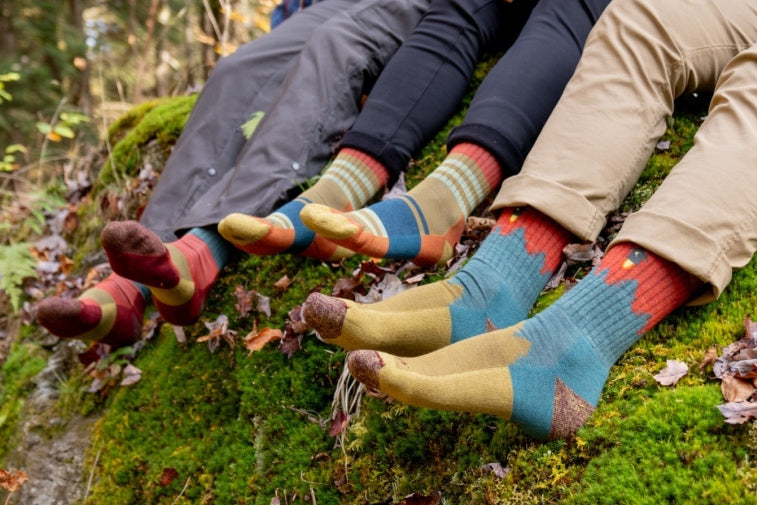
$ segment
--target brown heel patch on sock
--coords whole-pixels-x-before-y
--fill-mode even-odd
[[[317,293],[313,293],[307,298],[303,312],[304,318],[309,327],[314,328],[322,340],[336,339],[340,336],[347,310],[347,306],[344,301]]]
[[[573,434],[583,425],[595,410],[593,406],[573,391],[558,378],[555,383],[555,394],[552,423],[549,436],[550,439],[560,439],[565,438]]]
[[[378,352],[374,351],[362,350],[349,353],[348,358],[348,367],[350,372],[354,378],[366,386],[376,391],[379,391],[379,373],[384,364]]]

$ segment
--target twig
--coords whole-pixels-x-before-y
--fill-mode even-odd
[[[42,166],[49,139],[46,133],[43,138],[43,142],[40,150],[39,161],[39,165],[40,169],[38,179],[38,184],[41,188],[42,184],[42,172],[43,174]],[[67,99],[64,95],[59,102],[50,121],[51,134],[58,118],[62,107],[67,100]]]
[[[190,475],[185,482],[184,486],[179,494],[172,503],[172,505],[175,505],[184,493],[186,490],[188,486],[191,479]]]
[[[89,495],[94,475],[95,470],[99,460],[99,458],[101,454],[102,449],[101,447],[98,451],[89,476],[84,496],[85,498]]]

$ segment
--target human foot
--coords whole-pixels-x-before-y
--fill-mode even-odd
[[[510,420],[538,438],[562,438],[572,434],[586,422],[596,406],[611,366],[636,340],[691,295],[695,286],[688,274],[675,265],[631,244],[620,244],[610,250],[599,265],[573,288],[545,310],[532,318],[505,329],[479,335],[418,357],[403,358],[373,350],[361,350],[348,354],[348,365],[352,375],[365,384],[403,402],[422,407],[497,415]]]
[[[118,274],[148,287],[153,296],[157,308],[165,320],[174,325],[188,325],[196,321],[203,309],[207,296],[223,265],[219,265],[209,245],[196,234],[190,232],[177,241],[165,245],[151,230],[134,221],[108,223],[103,230],[100,238],[113,270]]]
[[[136,284],[112,273],[109,277],[83,293],[76,299],[68,299],[53,297],[42,300],[37,307],[37,321],[54,335],[63,338],[72,338],[88,341],[95,341],[115,347],[122,347],[130,345],[138,341],[142,334],[142,325],[145,303],[145,295]]]
[[[451,257],[464,229],[467,217],[483,200],[502,179],[498,162],[487,151],[473,144],[462,144],[455,147],[441,165],[423,181],[403,196],[379,202],[367,208],[350,212],[340,212],[327,206],[311,204],[304,207],[300,216],[305,225],[320,235],[343,247],[365,255],[378,258],[409,259],[422,266],[443,264]]]
[[[570,234],[550,219],[532,209],[504,209],[494,228],[468,263],[451,278],[411,289],[386,300],[371,304],[362,304],[314,293],[309,296],[303,310],[306,322],[326,341],[349,349],[376,349],[404,356],[423,354],[471,336],[506,327],[525,319],[533,303],[561,262],[563,246],[569,242]]]

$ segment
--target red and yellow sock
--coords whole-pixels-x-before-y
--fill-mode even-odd
[[[83,293],[76,299],[66,299],[58,297],[47,298],[39,303],[37,313],[37,321],[54,335],[63,338],[74,338],[87,341],[95,341],[115,347],[124,347],[136,342],[142,337],[142,325],[147,294],[144,289],[133,282],[114,273]]]
[[[207,230],[195,228],[176,241],[165,244],[151,231],[135,221],[109,223],[102,232],[101,240],[113,270],[122,276],[147,286],[152,294],[157,308],[165,320],[174,325],[186,325],[195,322],[203,310],[207,296],[220,271],[230,260],[233,247],[215,233]]]

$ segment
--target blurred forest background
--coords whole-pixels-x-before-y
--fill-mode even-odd
[[[178,95],[199,90],[219,57],[232,52],[240,45],[268,31],[274,0],[0,0],[0,150],[3,154],[0,170],[0,200],[3,210],[0,233],[5,244],[13,234],[12,225],[19,217],[9,214],[11,201],[26,201],[44,185],[56,181],[63,182],[66,164],[93,144],[101,141],[110,122],[132,106],[152,98]]]

